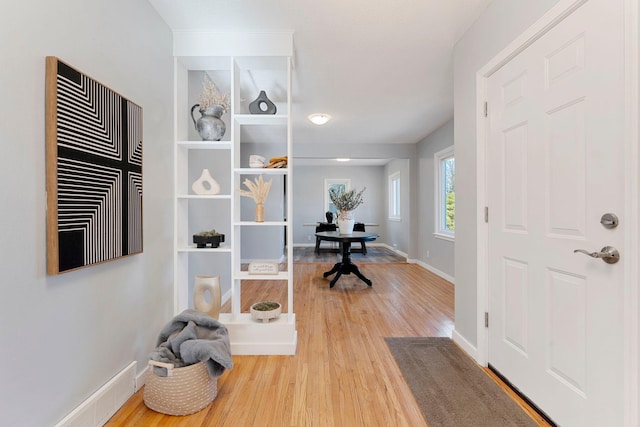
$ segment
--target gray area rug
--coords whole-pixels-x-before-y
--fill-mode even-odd
[[[532,419],[472,360],[449,338],[431,337],[391,337],[385,339],[427,422],[430,427],[447,426],[463,427],[468,426],[537,426],[538,424]]]

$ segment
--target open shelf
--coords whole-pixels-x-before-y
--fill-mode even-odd
[[[250,221],[240,221],[238,222],[234,222],[233,225],[236,226],[256,226],[260,227],[281,226],[287,226],[289,222],[283,221],[266,221],[262,222]]]
[[[288,121],[288,116],[275,114],[276,115],[254,114],[238,114],[233,117],[240,125],[287,125]]]
[[[213,150],[217,149],[224,150],[230,150],[232,145],[231,141],[177,141],[176,144],[180,147],[188,149],[209,149]]]
[[[286,271],[281,271],[276,274],[268,274],[270,275],[264,274],[260,275],[256,274],[250,274],[246,271],[240,271],[235,273],[235,278],[242,280],[257,280],[280,281],[285,281],[289,279],[289,273]]]
[[[295,354],[297,343],[293,305],[293,246],[290,222],[281,219],[292,218],[291,191],[283,192],[283,188],[292,188],[292,136],[291,111],[293,33],[228,34],[206,31],[184,32],[176,31],[174,35],[174,123],[174,293],[176,314],[192,306],[192,289],[196,274],[220,274],[222,294],[231,297],[231,313],[221,313],[220,320],[228,329],[233,354]],[[227,127],[221,141],[200,141],[190,113],[198,98],[205,76],[211,79],[222,93],[230,93],[231,106],[221,117]],[[241,313],[240,304],[243,283],[251,280],[282,281],[286,289],[286,301],[282,301],[286,310],[279,318],[266,323],[252,320],[250,313]],[[274,184],[267,199],[269,206],[266,222],[244,221],[239,219],[253,219],[246,210],[250,204],[239,193],[244,177],[267,175]],[[286,268],[274,275],[257,275],[242,271],[243,257],[279,262],[284,253],[287,259]],[[191,243],[193,233],[214,228],[225,235],[226,241],[218,248],[198,248]],[[288,168],[248,168],[250,154],[278,156],[288,156]],[[205,168],[221,187],[217,195],[192,194],[192,183],[200,177]],[[278,108],[276,114],[249,114],[249,105],[263,89]]]
[[[231,200],[232,196],[228,194],[218,195],[194,195],[190,194],[186,195],[182,194],[184,195],[179,195],[175,196],[179,199],[206,200],[213,200],[217,199],[226,200]]]
[[[216,248],[199,248],[195,245],[190,245],[188,246],[178,247],[177,250],[179,252],[183,252],[206,253],[230,253],[232,249],[230,246],[223,246]]]
[[[219,319],[228,329],[232,354],[237,355],[294,355],[297,347],[297,332],[295,328],[295,313],[282,313],[279,318],[271,320],[267,323],[252,319],[250,313],[220,313]]]
[[[233,170],[235,174],[244,175],[256,175],[265,174],[280,175],[284,175],[289,172],[289,168],[237,168]]]

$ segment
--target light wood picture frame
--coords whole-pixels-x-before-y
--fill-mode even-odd
[[[46,171],[47,205],[47,274],[57,274],[143,252],[142,204],[142,108],[57,58],[51,56],[46,58]]]

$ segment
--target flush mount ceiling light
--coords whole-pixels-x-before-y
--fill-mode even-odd
[[[348,162],[352,159],[348,158],[336,158],[336,161],[341,162]]]
[[[313,123],[317,125],[322,125],[326,123],[330,120],[331,116],[327,114],[319,113],[315,114],[308,115],[308,119]]]

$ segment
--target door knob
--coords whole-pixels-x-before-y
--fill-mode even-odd
[[[612,229],[617,227],[619,223],[619,219],[618,218],[615,214],[611,213],[605,213],[601,218],[600,222],[603,227],[608,229]]]
[[[620,254],[619,254],[618,250],[613,247],[609,246],[604,246],[600,252],[590,252],[582,249],[578,249],[574,250],[574,253],[581,253],[589,256],[594,258],[598,258],[609,264],[614,264],[618,262],[620,258]]]

